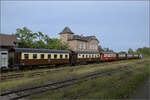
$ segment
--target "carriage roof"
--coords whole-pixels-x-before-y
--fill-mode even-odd
[[[27,48],[15,48],[11,49],[14,50],[16,52],[25,52],[38,53],[71,53],[71,51],[64,50],[60,50],[46,49],[41,49]]]
[[[99,52],[102,54],[118,54],[115,52]]]
[[[101,54],[99,52],[87,51],[74,51],[75,53],[84,54]]]

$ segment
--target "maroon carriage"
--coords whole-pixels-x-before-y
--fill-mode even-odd
[[[117,53],[113,52],[101,52],[101,60],[104,61],[112,61],[117,60]]]

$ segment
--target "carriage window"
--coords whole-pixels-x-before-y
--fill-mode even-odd
[[[84,58],[84,55],[81,56]]]
[[[55,53],[54,58],[57,59],[57,55]]]
[[[24,54],[24,59],[29,59],[29,55],[28,54]]]
[[[49,55],[48,53],[48,59],[52,58],[51,57],[50,53]]]
[[[33,59],[36,59],[37,58],[37,54],[33,54]]]
[[[68,58],[68,55],[65,55],[65,58]]]
[[[94,58],[94,55],[91,56]]]
[[[39,58],[44,59],[44,54],[41,54],[41,57]]]
[[[91,55],[89,55],[89,58],[91,58]]]
[[[6,55],[8,53],[1,53],[2,55]]]
[[[60,59],[64,58],[63,57],[63,55],[60,55]]]
[[[88,55],[86,55],[86,58],[88,58]]]

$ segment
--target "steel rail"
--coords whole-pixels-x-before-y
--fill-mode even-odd
[[[72,78],[68,78],[66,79],[53,82],[51,82],[43,84],[31,86],[23,88],[18,88],[8,91],[1,93],[1,96],[5,96],[16,93],[20,93],[19,95],[13,98],[10,99],[14,100],[25,97],[40,93],[42,93],[49,90],[55,90],[69,86],[75,84],[85,81],[89,80],[90,79],[94,79],[100,76],[101,75],[106,74],[110,74],[119,70],[121,70],[131,68],[136,67],[136,65],[129,65],[127,66],[121,66],[114,68],[101,71],[94,72],[84,75],[83,75],[79,77]],[[26,91],[32,91],[32,92],[32,93],[28,92],[24,92]],[[33,92],[32,89],[33,90],[35,91]],[[22,95],[21,93],[22,91]]]

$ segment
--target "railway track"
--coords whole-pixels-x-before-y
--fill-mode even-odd
[[[53,82],[48,82],[44,84],[42,84],[31,86],[21,88],[17,88],[12,90],[1,93],[1,96],[7,96],[12,97],[9,99],[14,100],[15,100],[26,97],[37,94],[45,92],[49,90],[54,91],[52,90],[56,90],[58,89],[67,87],[71,85],[80,83],[86,81],[90,79],[96,79],[96,78],[106,74],[111,74],[117,71],[126,69],[136,67],[136,65],[131,65],[127,66],[118,66],[118,67],[106,70],[94,72],[80,76],[79,77],[69,78]]]
[[[34,72],[29,74],[28,77],[31,77],[44,75],[56,73],[61,72],[66,70],[64,69],[60,69],[56,70],[47,71],[39,72]],[[9,79],[12,79],[25,77],[25,74],[23,73],[16,73],[18,74],[13,74],[5,76],[0,76],[0,80],[1,82]],[[81,65],[82,67],[77,68],[73,69],[69,69],[70,72],[76,70],[78,70],[84,66],[85,65]],[[109,65],[109,63],[105,63],[99,66],[104,66]],[[141,62],[138,62],[138,64],[145,62],[145,61]],[[91,66],[94,67],[100,67],[98,66]]]
[[[56,70],[47,71],[39,72],[34,72],[29,74],[28,77],[31,77],[43,75],[56,73],[61,72],[66,70],[64,69],[60,69]],[[25,76],[25,74],[23,73],[16,73],[18,74],[13,74],[4,76],[0,76],[0,81],[4,81],[8,79],[21,78]],[[73,69],[69,69],[70,73],[71,72],[75,70],[78,70],[84,66],[85,65],[81,65],[81,67]],[[99,66],[104,66],[109,64],[107,63],[103,64]],[[93,66],[92,65],[92,67],[93,67]]]
[[[0,76],[0,81],[4,81],[10,79],[20,78],[25,77],[25,74],[24,73],[20,73],[18,74],[13,74],[5,76]],[[56,73],[64,70],[56,70],[54,71],[50,71],[36,72],[31,73],[26,77],[31,77],[43,75],[48,74]]]

